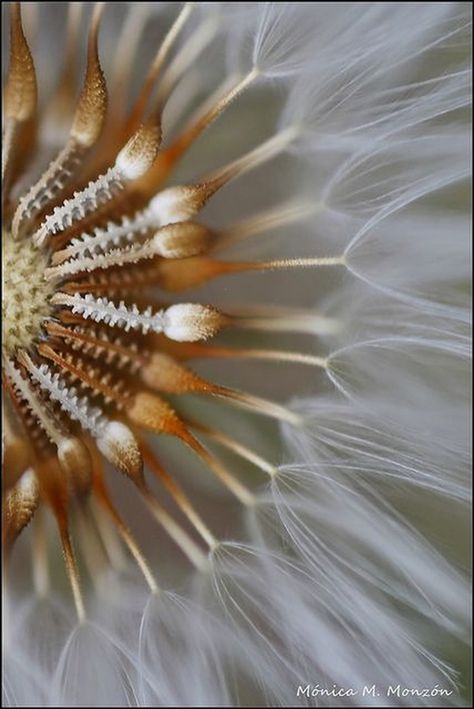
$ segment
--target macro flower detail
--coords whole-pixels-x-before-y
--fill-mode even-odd
[[[467,513],[469,454],[466,422],[469,343],[466,186],[469,175],[469,7],[461,3],[294,3],[112,3],[9,4],[9,53],[4,87],[2,259],[3,471],[3,536],[6,578],[5,701],[7,706],[254,706],[336,705],[342,696],[354,705],[429,705],[435,695],[443,705],[456,705],[465,691],[463,665],[468,639],[468,587],[459,540]]]

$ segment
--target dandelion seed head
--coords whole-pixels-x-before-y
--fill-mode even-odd
[[[445,704],[457,704],[463,684],[457,672],[468,635],[468,587],[454,532],[438,520],[465,519],[469,493],[466,419],[469,339],[466,301],[468,230],[461,197],[470,173],[466,113],[471,97],[466,57],[470,23],[468,7],[457,3],[303,3],[213,4],[138,3],[11,4],[4,94],[2,255],[3,261],[4,546],[6,575],[6,705],[294,705],[297,686],[311,682],[327,688],[389,686],[449,688]],[[383,705],[403,705],[406,698],[386,696]],[[369,695],[353,705],[374,705]]]

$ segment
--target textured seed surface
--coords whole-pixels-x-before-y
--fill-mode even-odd
[[[45,280],[44,275],[47,263],[45,253],[38,250],[30,241],[16,241],[10,238],[3,238],[3,288],[2,311],[2,324],[3,346],[8,354],[12,354],[20,347],[28,348],[40,333],[43,322],[51,313],[50,298],[52,291],[52,286]]]

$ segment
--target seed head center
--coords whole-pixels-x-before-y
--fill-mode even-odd
[[[53,291],[52,285],[45,280],[44,275],[47,264],[47,256],[26,240],[13,240],[9,234],[3,234],[3,287],[2,310],[2,331],[3,347],[7,354],[11,355],[20,347],[28,349],[40,333],[43,321],[51,314],[50,298]]]

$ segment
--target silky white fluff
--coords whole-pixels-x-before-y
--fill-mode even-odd
[[[155,530],[141,524],[145,548],[166,591],[150,596],[137,570],[118,554],[116,569],[96,578],[88,599],[90,620],[77,627],[60,586],[42,599],[18,590],[9,595],[4,698],[7,706],[457,706],[468,697],[461,670],[469,638],[469,586],[459,545],[464,543],[469,495],[468,397],[470,345],[468,291],[470,272],[468,215],[464,208],[470,165],[467,109],[471,96],[467,57],[470,34],[470,7],[465,3],[224,3],[219,7],[221,48],[212,50],[231,71],[257,66],[262,74],[240,115],[234,105],[216,126],[221,154],[215,157],[204,135],[203,161],[224,159],[261,138],[267,96],[277,105],[273,131],[297,124],[300,134],[282,159],[226,190],[209,208],[217,223],[226,221],[226,207],[252,212],[296,197],[319,208],[280,234],[267,233],[256,244],[240,244],[236,257],[277,256],[345,255],[346,266],[303,274],[249,276],[247,291],[237,277],[224,294],[215,283],[206,289],[220,305],[235,296],[304,306],[338,325],[307,339],[314,351],[328,358],[327,371],[297,374],[269,363],[261,388],[286,398],[296,388],[290,407],[304,417],[302,428],[281,428],[282,445],[267,440],[276,434],[214,406],[220,424],[250,441],[264,442],[277,462],[276,476],[258,486],[256,507],[237,511],[229,500],[198,480],[199,465],[188,472],[207,523],[222,530],[222,543],[211,555],[208,573],[177,575],[157,548]],[[359,690],[356,697],[297,697],[297,687],[306,685]],[[387,686],[449,690],[450,696],[386,696]],[[222,371],[232,385],[248,375],[249,365]],[[192,76],[208,86],[205,52]],[[190,458],[171,450],[176,467],[190,467]],[[362,687],[377,684],[381,696],[361,696]],[[280,336],[294,350],[291,335]]]

